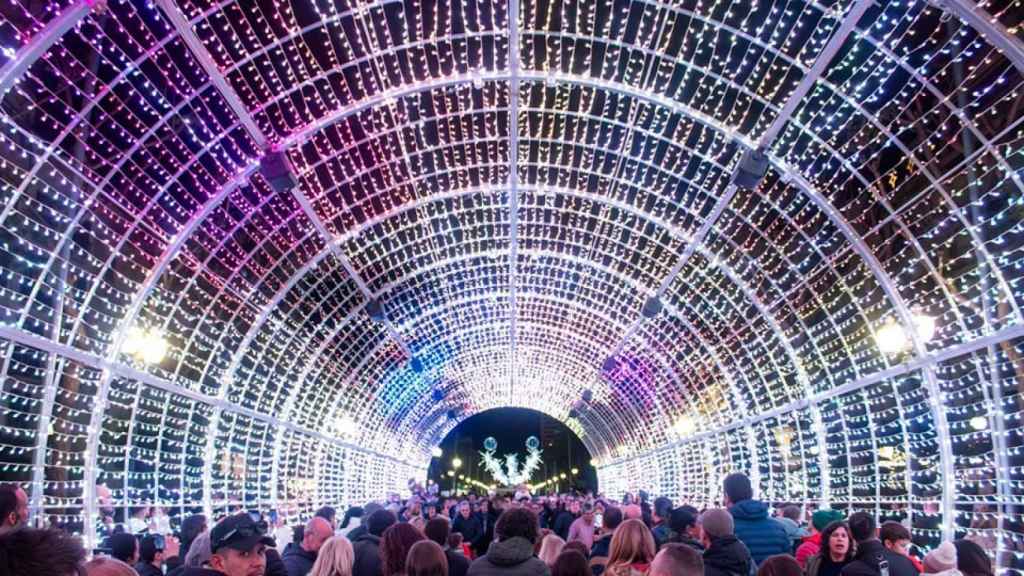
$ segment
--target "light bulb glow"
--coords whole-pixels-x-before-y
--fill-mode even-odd
[[[972,429],[976,431],[982,431],[987,429],[989,424],[987,417],[981,416],[976,416],[969,419],[969,424]]]
[[[434,458],[439,458],[443,456],[443,452],[441,448],[439,447],[433,447],[431,450],[431,456]]]

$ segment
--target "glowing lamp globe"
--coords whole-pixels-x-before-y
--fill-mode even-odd
[[[988,419],[983,416],[976,416],[969,419],[969,424],[972,429],[976,431],[982,431],[988,428]]]
[[[535,436],[530,436],[526,441],[526,446],[531,450],[535,450],[539,448],[540,444],[539,439]]]
[[[893,318],[889,318],[883,326],[876,331],[875,336],[876,344],[882,353],[891,355],[900,353],[906,351],[910,346],[910,342],[903,328]]]
[[[439,447],[433,447],[431,450],[431,455],[435,458],[439,458],[443,456],[443,452],[441,448]]]
[[[495,451],[497,448],[497,440],[493,437],[487,437],[484,441],[484,446],[485,450],[490,451]]]

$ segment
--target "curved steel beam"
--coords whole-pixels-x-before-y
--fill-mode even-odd
[[[78,0],[50,21],[23,46],[15,53],[14,57],[0,68],[0,100],[4,97],[13,85],[20,79],[21,75],[70,30],[81,22],[93,9],[97,3],[93,0]]]

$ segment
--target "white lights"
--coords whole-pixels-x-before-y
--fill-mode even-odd
[[[354,435],[355,435],[358,430],[358,426],[354,420],[348,415],[343,414],[336,417],[335,422],[335,430],[338,435],[344,438],[349,438]]]
[[[121,347],[121,353],[134,357],[137,361],[148,364],[156,364],[162,361],[168,352],[169,345],[163,334],[162,330],[158,328],[143,328],[139,326],[134,326],[128,329]]]
[[[974,416],[969,421],[969,425],[973,430],[978,431],[982,431],[987,429],[989,425],[989,419],[983,416]]]
[[[885,322],[875,333],[876,344],[882,353],[890,355],[902,353],[910,350],[912,346],[912,341],[902,325],[897,322],[895,318],[890,317]],[[923,344],[929,342],[934,336],[936,329],[936,319],[931,316],[917,310],[913,310],[911,317],[918,340]]]
[[[676,419],[673,425],[673,429],[678,436],[685,437],[692,435],[696,430],[697,425],[695,420],[689,415],[685,414]]]
[[[456,469],[457,469],[461,467],[463,462],[460,458],[456,457],[452,460],[452,467]]]
[[[439,447],[434,446],[431,450],[431,456],[434,458],[441,458],[443,455],[443,450]]]

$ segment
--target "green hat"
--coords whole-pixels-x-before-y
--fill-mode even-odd
[[[814,512],[812,516],[812,525],[819,532],[824,530],[832,522],[845,520],[842,512],[838,510],[828,509],[822,509]]]

